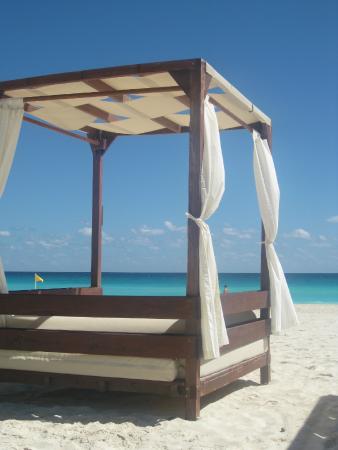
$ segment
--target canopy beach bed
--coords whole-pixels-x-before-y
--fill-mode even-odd
[[[98,69],[0,82],[0,196],[4,189],[11,166],[22,120],[81,140],[90,144],[93,156],[91,287],[32,291],[7,291],[4,271],[0,269],[0,381],[30,383],[173,395],[185,399],[186,418],[195,420],[199,415],[200,398],[228,384],[254,370],[260,369],[261,383],[268,383],[270,379],[270,332],[278,332],[298,322],[285,278],[273,245],[277,231],[279,191],[271,153],[271,120],[202,59],[194,59]],[[115,139],[128,135],[166,134],[167,133],[189,133],[188,259],[186,297],[139,297],[102,295],[101,278],[102,176],[104,155]],[[259,291],[220,295],[211,237],[206,221],[217,208],[224,190],[224,172],[219,131],[247,129],[253,135],[255,180],[262,219],[261,284]]]

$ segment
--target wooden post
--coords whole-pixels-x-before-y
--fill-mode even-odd
[[[103,161],[103,156],[110,144],[115,138],[113,135],[107,138],[105,138],[100,133],[90,136],[99,140],[99,145],[91,144],[93,159],[92,197],[92,228],[91,251],[91,287],[102,288],[102,234],[103,216],[102,193]]]
[[[204,139],[204,101],[210,80],[210,78],[206,73],[205,63],[202,60],[200,66],[191,72],[190,85],[190,132],[189,155],[189,203],[188,210],[194,217],[199,218],[201,214],[201,168],[203,155]],[[199,344],[196,350],[196,357],[192,359],[187,359],[185,366],[185,384],[186,388],[185,409],[186,419],[191,420],[196,420],[200,414],[200,367],[201,345],[200,306],[200,299],[196,309],[196,317],[194,321],[187,321],[186,333],[199,336],[198,340]],[[199,228],[193,220],[188,219],[188,250],[187,273],[187,281],[186,292],[187,296],[195,296],[199,299],[200,292],[199,283]]]
[[[261,250],[261,263],[260,286],[261,290],[270,291],[269,275],[266,256],[265,242],[265,231],[262,223],[262,230],[261,235],[262,239]],[[271,363],[270,340],[270,336],[267,337],[268,353],[268,364],[260,369],[260,378],[261,384],[268,384],[271,380]],[[266,124],[261,124],[261,135],[262,139],[267,139],[271,153],[272,151],[272,128]],[[266,319],[270,318],[270,294],[269,297],[269,307],[261,310],[260,317]]]

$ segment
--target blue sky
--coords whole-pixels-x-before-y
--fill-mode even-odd
[[[158,1],[132,1],[121,3],[103,0],[94,3],[84,0],[49,2],[37,0],[33,2],[6,2],[2,6],[0,79],[4,80],[64,71],[165,60],[202,57],[210,63],[273,120],[273,152],[281,189],[280,225],[277,246],[285,272],[338,272],[338,130],[337,126],[338,108],[338,5],[335,0],[315,1],[244,1],[238,2],[212,1],[173,1],[165,4]],[[90,269],[91,178],[91,152],[85,143],[24,123],[12,171],[4,194],[0,202],[0,253],[7,270],[56,271],[85,271]],[[187,174],[188,136],[153,137],[126,137],[117,139],[105,156],[104,179],[104,239],[103,270],[108,271],[185,271],[186,259],[185,212],[187,208]],[[221,206],[210,221],[219,272],[255,272],[259,270],[260,224],[253,178],[251,136],[245,131],[222,133],[222,143],[227,181],[226,191]]]

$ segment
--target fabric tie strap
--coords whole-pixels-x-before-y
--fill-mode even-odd
[[[203,225],[204,224],[206,223],[202,220],[204,219],[194,217],[194,216],[187,212],[186,213],[186,217],[192,220],[199,226]]]

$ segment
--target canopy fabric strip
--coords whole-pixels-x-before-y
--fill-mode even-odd
[[[22,99],[0,99],[0,198],[4,191],[12,165],[15,153],[23,116],[24,108]],[[6,279],[2,262],[0,256],[0,293],[6,293],[8,292]],[[0,316],[0,323],[5,320],[5,316]]]
[[[215,110],[207,95],[204,104],[204,119],[205,123],[204,134],[204,147],[201,176],[201,190],[202,210],[200,218],[195,218],[191,214],[187,214],[199,227],[200,231],[199,246],[199,277],[201,304],[201,324],[203,356],[205,360],[217,358],[221,355],[219,348],[229,343],[223,316],[220,297],[218,273],[209,226],[205,221],[212,216],[217,209],[223,196],[225,185],[225,177],[223,159],[220,138]]]
[[[258,201],[265,232],[265,241],[266,255],[269,273],[270,287],[271,315],[271,323],[272,333],[277,334],[290,327],[298,324],[298,318],[292,300],[282,267],[274,247],[274,242],[276,238],[278,227],[280,194],[277,177],[273,160],[267,140],[261,138],[260,134],[253,130],[254,151],[253,164]]]

